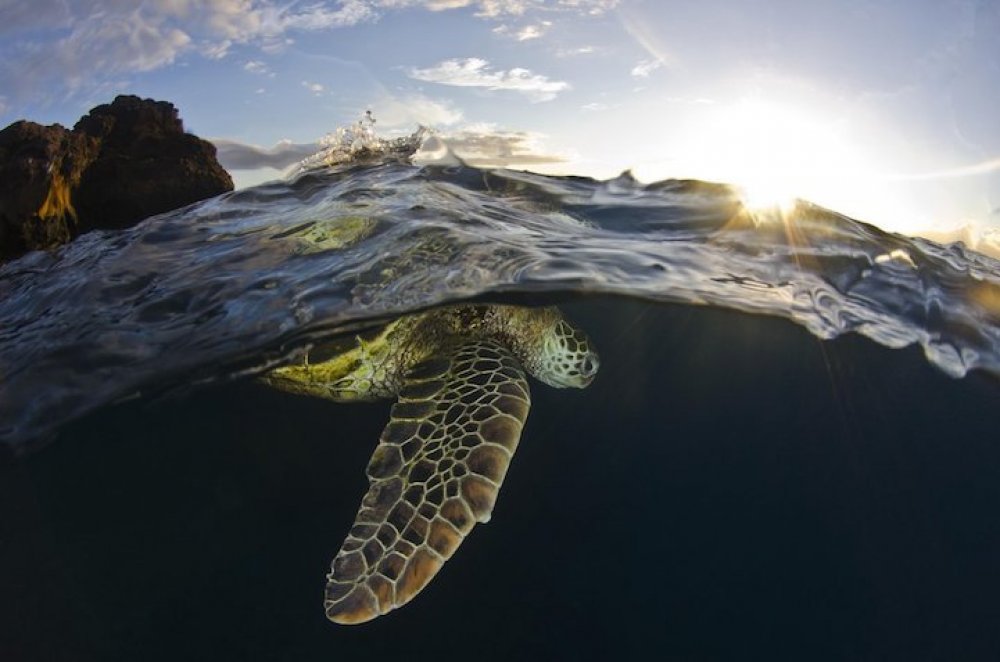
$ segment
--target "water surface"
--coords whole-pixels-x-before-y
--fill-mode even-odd
[[[945,246],[892,234],[803,202],[790,212],[747,210],[730,187],[702,182],[671,180],[644,185],[625,175],[609,181],[485,170],[459,165],[413,165],[404,153],[364,153],[345,162],[308,169],[291,179],[240,191],[151,219],[124,233],[90,233],[55,254],[35,253],[0,267],[0,435],[14,447],[48,438],[61,424],[111,402],[153,391],[240,377],[292,359],[315,342],[425,307],[470,299],[511,300],[573,294],[614,294],[656,301],[704,305],[792,319],[821,339],[857,332],[891,348],[917,344],[936,367],[957,378],[972,369],[1000,374],[1000,262],[955,245]]]

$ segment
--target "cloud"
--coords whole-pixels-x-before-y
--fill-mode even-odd
[[[284,13],[278,23],[283,30],[294,29],[313,31],[353,26],[366,21],[374,20],[377,16],[374,8],[370,3],[363,0],[341,0],[337,9],[331,9],[321,4],[315,4],[305,7],[302,11],[295,13],[290,12]]]
[[[0,51],[3,61],[0,67],[0,87],[13,92],[16,97],[22,97],[38,89],[43,89],[54,80],[60,80],[70,92],[79,90],[92,80],[95,71],[106,79],[127,72],[149,71],[174,62],[178,54],[190,46],[193,38],[160,16],[150,16],[140,8],[124,11],[100,12],[74,24],[69,32],[49,43],[32,42],[8,43]]]
[[[442,11],[450,9],[462,8],[471,5],[473,0],[432,0],[423,3],[428,10],[435,11]]]
[[[513,38],[519,41],[525,41],[539,38],[544,35],[548,28],[552,25],[552,21],[542,21],[536,24],[530,24],[523,26],[519,29],[514,29],[504,24],[497,27],[491,31],[496,34]]]
[[[373,102],[370,106],[376,116],[378,126],[391,128],[404,127],[412,129],[414,125],[421,125],[431,127],[440,127],[453,125],[462,120],[463,112],[448,102],[435,100],[420,94],[414,94],[401,97],[388,97]]]
[[[282,4],[268,0],[156,0],[140,3],[129,0],[108,0],[98,3],[40,0],[30,3],[7,3],[0,15],[0,88],[18,99],[36,100],[46,94],[58,99],[60,93],[90,92],[108,80],[127,74],[155,70],[171,64],[188,53],[199,53],[206,58],[219,59],[226,57],[233,45],[252,43],[267,51],[279,50],[287,43],[286,32],[323,30],[348,26],[377,17],[370,0],[340,0],[336,3]]]
[[[558,0],[557,4],[561,8],[578,10],[582,10],[587,14],[594,16],[600,15],[616,7],[620,4],[620,0]]]
[[[395,8],[415,6],[421,6],[426,9],[432,11],[442,11],[463,8],[473,4],[473,0],[382,0],[378,3],[380,7],[391,8]]]
[[[681,105],[713,105],[717,102],[711,98],[703,97],[667,96],[666,96],[661,98],[664,103],[673,103]]]
[[[481,0],[478,4],[480,9],[477,15],[485,17],[497,17],[505,15],[519,16],[524,14],[527,10],[529,3],[523,0]]]
[[[531,7],[545,6],[544,0],[376,0],[378,6],[384,8],[420,7],[432,11],[444,11],[475,6],[478,10],[475,15],[482,17],[493,18],[508,15],[518,16],[523,14]]]
[[[661,42],[661,38],[654,26],[633,4],[624,6],[617,16],[626,32],[637,44],[643,48],[650,57],[652,61],[660,62],[661,64],[672,63],[676,61]],[[639,69],[640,73],[643,62],[640,62],[633,70]]]
[[[376,0],[376,5],[380,8],[394,9],[398,8],[419,7],[432,11],[442,11],[472,7],[476,7],[475,15],[482,18],[494,19],[511,16],[520,16],[536,12],[574,12],[589,15],[600,15],[617,6],[621,0],[442,0]]]
[[[402,9],[414,7],[422,7],[433,11],[458,8],[471,4],[472,0],[460,0],[436,2],[430,2],[426,0],[375,0],[374,4],[381,9]],[[442,5],[440,8],[433,5]]]
[[[566,157],[549,152],[543,145],[544,136],[540,133],[517,131],[500,131],[489,125],[473,125],[456,132],[441,134],[441,138],[451,150],[468,164],[481,167],[501,167],[546,164],[567,162]]]
[[[325,90],[325,88],[322,84],[303,80],[301,84],[304,87],[315,95],[317,96],[321,96]]]
[[[642,60],[632,68],[630,74],[636,78],[648,78],[650,74],[663,66],[663,61],[658,59]]]
[[[980,162],[932,172],[901,174],[893,174],[885,177],[890,180],[903,181],[921,181],[963,178],[973,176],[990,174],[1000,171],[1000,157],[995,157]]]
[[[269,69],[264,62],[257,60],[250,60],[245,63],[243,68],[248,72],[256,74],[265,74],[269,73]]]
[[[323,148],[317,143],[300,144],[285,140],[279,142],[271,148],[266,148],[256,145],[225,139],[213,139],[220,164],[228,170],[253,170],[263,168],[284,169],[319,151]]]
[[[5,2],[3,7],[0,7],[0,35],[26,30],[31,30],[43,28],[64,28],[68,26],[73,18],[66,0],[36,0],[32,2]]]
[[[477,15],[483,17],[493,18],[505,16],[520,16],[532,11],[574,11],[592,15],[599,15],[613,8],[619,4],[619,0],[558,0],[554,2],[542,0],[479,0],[476,4],[479,8]]]
[[[556,56],[562,58],[573,57],[593,54],[598,51],[592,46],[587,45],[574,48],[561,48],[556,51]]]
[[[90,95],[112,81],[127,79],[129,75],[164,68],[190,56],[222,60],[240,46],[255,48],[270,54],[286,49],[297,32],[329,31],[376,21],[387,12],[411,8],[437,12],[467,9],[485,20],[524,18],[524,26],[509,29],[509,36],[522,41],[540,38],[553,22],[543,19],[558,13],[601,14],[616,6],[619,0],[299,0],[105,0],[93,3],[76,0],[34,0],[30,3],[0,0],[0,88],[13,106],[30,101],[64,101],[67,97]],[[537,100],[551,99],[566,86],[519,68],[506,72],[491,72],[497,79],[482,87],[519,90]]]
[[[220,42],[204,44],[199,49],[202,54],[209,59],[218,60],[225,58],[229,54],[229,50],[233,44],[230,40],[224,40]]]
[[[570,89],[568,82],[549,80],[546,76],[532,73],[529,69],[517,68],[506,70],[492,70],[488,61],[480,58],[448,59],[430,68],[413,68],[409,70],[409,76],[417,80],[461,87],[479,87],[491,90],[504,90],[520,92],[537,102],[552,100],[561,92]]]

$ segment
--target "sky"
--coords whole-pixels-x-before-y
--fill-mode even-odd
[[[282,169],[313,151],[318,138],[373,111],[379,134],[410,133],[420,124],[432,126],[474,163],[607,178],[629,169],[643,182],[672,177],[725,181],[742,186],[752,204],[771,205],[797,196],[894,231],[976,239],[1000,234],[1000,5],[997,0],[461,0],[33,0],[0,0],[0,126],[19,119],[71,125],[91,107],[124,92],[171,102],[178,107],[187,130],[215,142],[239,187],[278,177]]]

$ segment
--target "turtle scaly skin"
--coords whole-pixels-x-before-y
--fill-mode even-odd
[[[600,364],[584,333],[570,325],[556,308],[529,308],[493,305],[461,305],[437,309],[398,319],[370,338],[357,338],[354,345],[318,363],[277,368],[263,379],[276,388],[342,401],[398,397],[366,471],[371,484],[343,545],[333,561],[326,588],[325,613],[334,622],[348,624],[368,621],[408,602],[431,580],[476,523],[488,521],[530,408],[530,393],[525,371],[549,386],[582,388],[590,384]]]
[[[354,345],[319,363],[305,363],[275,369],[262,378],[267,384],[283,390],[326,398],[340,402],[365,401],[394,397],[399,393],[407,370],[459,339],[494,339],[507,348],[533,377],[555,388],[588,386],[599,366],[598,359],[585,334],[568,323],[556,307],[532,308],[495,305],[462,305],[446,307],[399,318],[371,337],[357,336]]]

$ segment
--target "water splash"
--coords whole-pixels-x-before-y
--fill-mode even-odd
[[[420,127],[413,133],[407,136],[394,138],[384,138],[377,135],[375,127],[377,121],[372,111],[368,110],[356,124],[339,127],[323,136],[319,141],[321,148],[318,152],[304,159],[290,169],[287,176],[294,177],[310,170],[369,160],[392,158],[404,160],[413,156],[431,132],[425,127]]]

